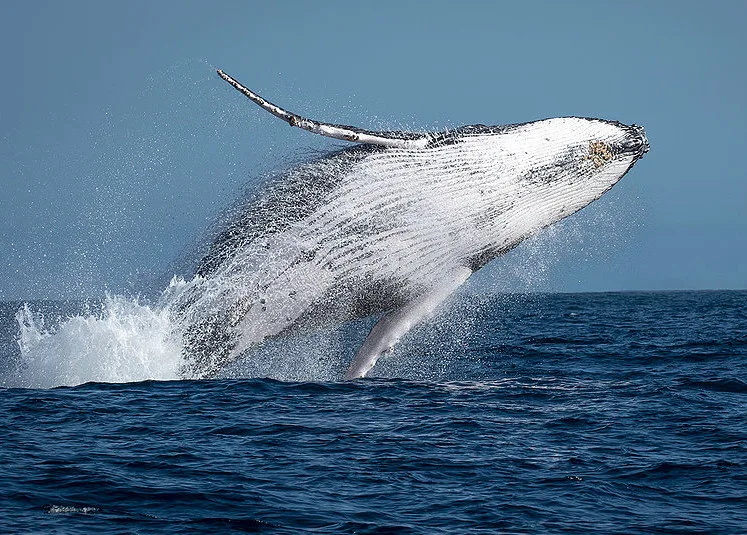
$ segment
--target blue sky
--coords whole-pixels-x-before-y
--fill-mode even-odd
[[[485,269],[470,286],[474,291],[523,289],[560,291],[747,288],[747,104],[747,10],[745,2],[413,2],[89,2],[3,2],[0,6],[0,51],[4,73],[0,93],[0,299],[96,296],[105,290],[135,292],[157,286],[179,267],[217,212],[265,173],[337,143],[287,127],[238,95],[213,73],[218,66],[271,100],[311,118],[370,128],[436,129],[472,123],[499,124],[570,115],[600,117],[645,125],[652,151],[602,200]]]

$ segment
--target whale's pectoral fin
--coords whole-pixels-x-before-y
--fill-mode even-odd
[[[290,125],[315,133],[341,140],[397,148],[422,148],[428,145],[431,139],[428,134],[405,132],[378,132],[365,130],[357,127],[324,123],[308,119],[294,113],[289,112],[266,100],[243,85],[220,69],[216,71],[219,76],[248,98],[273,115],[285,121]]]
[[[472,270],[466,267],[459,267],[451,272],[436,285],[402,307],[387,313],[376,323],[350,365],[345,375],[345,379],[354,379],[364,377],[373,367],[380,356],[391,349],[398,342],[400,338],[421,321],[427,317],[472,274]]]

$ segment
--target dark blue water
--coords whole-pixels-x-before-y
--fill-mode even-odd
[[[444,340],[442,354],[432,342],[440,331],[421,331],[422,345],[412,340],[389,359],[441,361],[437,379],[416,382],[417,373],[399,378],[338,382],[285,383],[266,379],[91,384],[45,390],[0,388],[0,532],[15,533],[450,533],[747,533],[747,292],[680,292],[668,293],[500,296],[469,307],[477,315],[458,346]],[[1,312],[5,366],[14,358],[15,304],[5,304]]]

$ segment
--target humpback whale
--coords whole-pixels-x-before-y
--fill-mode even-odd
[[[302,325],[375,316],[379,318],[345,372],[345,379],[363,378],[403,335],[425,319],[475,272],[542,229],[584,208],[614,186],[650,148],[643,127],[594,118],[564,117],[498,126],[470,125],[437,132],[374,131],[308,119],[269,102],[219,69],[220,77],[260,107],[294,127],[353,144],[284,171],[262,191],[233,210],[230,222],[216,235],[196,269],[195,277],[181,289],[173,308],[182,321],[185,358],[184,376],[210,377],[251,348]]]

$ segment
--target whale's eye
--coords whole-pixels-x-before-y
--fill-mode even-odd
[[[607,143],[599,141],[592,141],[589,146],[589,155],[588,157],[597,168],[602,166],[613,158],[614,154],[611,146]]]

